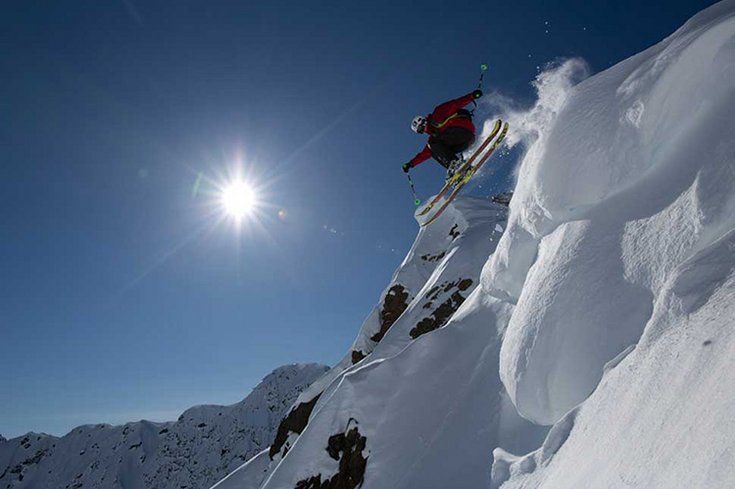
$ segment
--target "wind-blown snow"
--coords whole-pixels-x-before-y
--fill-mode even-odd
[[[732,420],[735,397],[725,386],[735,385],[735,345],[732,341],[735,251],[735,141],[733,135],[735,104],[735,2],[726,0],[702,12],[665,41],[574,87],[555,121],[528,152],[520,171],[507,232],[485,269],[482,287],[517,302],[500,350],[501,378],[521,414],[540,423],[558,423],[548,436],[555,450],[541,450],[518,459],[496,451],[495,486],[507,479],[502,488],[735,487],[735,424]]]
[[[364,325],[345,359],[300,396],[292,413],[299,411],[302,423],[268,454],[263,453],[220,484],[219,489],[316,487],[337,480],[367,489],[472,487],[479,488],[618,489],[735,488],[735,341],[733,327],[735,301],[735,0],[726,0],[702,12],[663,42],[583,82],[588,70],[581,60],[568,60],[537,79],[538,103],[528,111],[511,110],[503,117],[512,123],[508,143],[525,145],[508,219],[480,199],[458,199],[434,225],[420,231],[417,241]],[[352,429],[361,443],[343,444]]]
[[[672,271],[695,252],[709,245],[733,225],[733,163],[732,118],[735,65],[734,27],[730,1],[704,13],[662,43],[574,87],[557,118],[528,153],[522,165],[513,202],[509,230],[483,275],[489,291],[499,289],[517,303],[501,352],[501,376],[522,415],[540,423],[550,424],[588,396],[599,380],[605,363],[640,337],[653,311],[654,305]]]

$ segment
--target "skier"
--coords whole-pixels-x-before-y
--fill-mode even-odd
[[[427,116],[416,116],[411,123],[412,130],[419,134],[429,134],[429,139],[424,149],[408,162],[402,166],[404,172],[408,173],[412,168],[432,157],[448,170],[447,181],[451,178],[463,162],[461,153],[469,148],[475,141],[475,127],[472,121],[472,113],[463,107],[481,97],[483,93],[479,88],[472,92],[459,98],[444,103],[438,106]]]

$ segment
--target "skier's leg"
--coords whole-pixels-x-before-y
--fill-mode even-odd
[[[452,178],[451,177],[461,164],[460,158],[460,154],[471,146],[475,139],[474,133],[464,128],[458,127],[451,127],[440,134],[433,136],[429,142],[429,146],[432,151],[432,156],[443,166],[448,169],[448,178]]]
[[[451,150],[458,154],[468,149],[475,141],[475,135],[470,131],[464,128],[458,127],[454,127],[447,129],[448,137],[446,140]]]
[[[473,133],[465,128],[455,127],[447,129],[447,136],[448,148],[453,154],[452,160],[448,167],[447,180],[453,179],[455,175],[460,169],[464,163],[464,159],[461,153],[467,149],[473,144],[475,137]]]
[[[469,148],[475,142],[475,137],[473,133],[465,128],[457,127],[450,127],[442,133],[433,137],[429,143],[434,158],[447,168],[451,167],[451,163],[458,159],[458,155]]]
[[[432,138],[429,144],[434,159],[447,169],[455,157],[455,153],[452,148],[439,138]]]

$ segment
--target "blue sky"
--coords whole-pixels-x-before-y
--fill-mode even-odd
[[[231,403],[243,398],[262,377],[280,364],[311,361],[333,364],[341,358],[416,234],[412,198],[400,168],[425,142],[407,128],[412,117],[476,87],[479,63],[489,63],[486,85],[526,103],[533,97],[529,84],[540,66],[559,57],[582,56],[596,73],[662,39],[710,1],[409,2],[94,1],[4,2],[0,9],[0,235],[0,434],[13,437],[30,430],[62,434],[78,424],[146,419],[174,419],[184,408],[201,403]],[[212,187],[239,166],[262,187],[261,223],[238,230],[212,213]],[[441,185],[443,170],[429,162],[413,172],[419,192],[425,197]],[[497,176],[483,186],[485,192],[507,190],[512,161],[499,159]],[[205,182],[193,193],[198,176]]]

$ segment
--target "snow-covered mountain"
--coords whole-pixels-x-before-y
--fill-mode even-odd
[[[500,383],[488,382],[486,368],[496,371],[499,345],[497,332],[483,325],[475,333],[444,327],[478,290],[482,266],[495,249],[505,229],[508,207],[487,199],[464,197],[456,200],[434,224],[421,230],[412,248],[362,326],[357,338],[345,358],[326,375],[301,394],[295,406],[281,425],[273,445],[218,485],[217,489],[272,487],[351,487],[376,466],[382,483],[400,479],[417,455],[441,457],[440,453],[427,448],[443,445],[448,451],[456,451],[455,442],[465,436],[481,458],[485,472],[489,472],[489,455],[494,446],[484,445],[476,430],[493,430],[486,426],[488,413],[499,405]],[[533,449],[541,441],[546,430],[532,425],[508,410],[508,415],[517,423],[502,434],[504,439],[515,440],[519,431],[534,442],[520,445],[521,449]],[[447,417],[461,417],[467,430],[448,432]],[[459,407],[477,404],[478,408],[469,413]],[[434,436],[448,436],[454,441],[441,443]],[[444,434],[424,430],[430,425]],[[435,458],[432,463],[441,465],[441,460]]]
[[[735,0],[726,0],[704,11],[659,44],[603,72],[577,83],[587,73],[583,61],[569,60],[538,76],[539,102],[529,110],[504,111],[511,124],[510,144],[523,144],[525,150],[507,220],[503,207],[483,199],[459,198],[436,223],[422,231],[342,362],[302,393],[280,427],[273,445],[216,485],[217,489],[354,488],[374,489],[519,488],[735,488],[735,344],[735,100]]]
[[[61,438],[35,432],[9,440],[0,437],[0,488],[7,489],[176,489],[208,487],[269,445],[275,435],[276,427],[299,394],[326,371],[327,367],[316,364],[299,364],[280,367],[264,378],[243,401],[230,406],[205,405],[192,408],[184,412],[176,422],[158,423],[142,421],[119,426],[101,425],[80,426]]]

